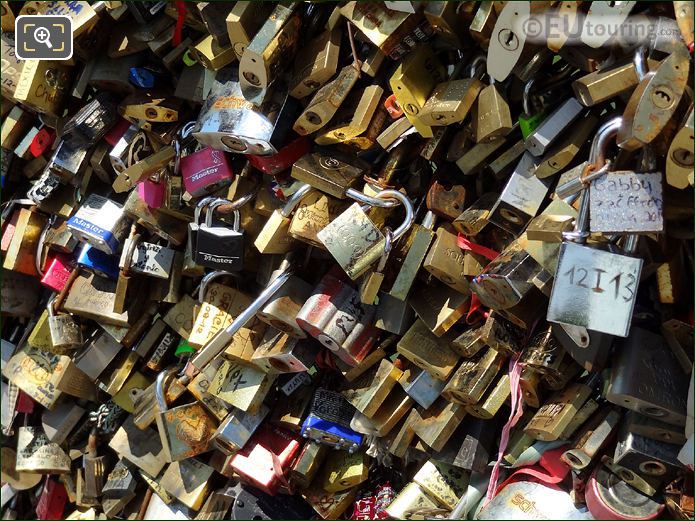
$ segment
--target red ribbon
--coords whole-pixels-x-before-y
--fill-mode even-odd
[[[457,241],[458,247],[463,250],[470,251],[476,254],[481,255],[491,261],[495,260],[499,253],[491,249],[478,244],[474,243],[469,240],[463,235],[459,233]]]
[[[475,293],[472,293],[471,296],[470,307],[465,320],[468,325],[474,324],[483,319],[487,319],[489,315],[489,311],[484,307]]]
[[[178,14],[174,34],[172,40],[173,45],[177,46],[181,43],[182,39],[182,33],[187,10],[185,4],[185,2],[181,0],[176,0],[176,7]]]

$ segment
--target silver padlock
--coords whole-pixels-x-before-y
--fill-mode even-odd
[[[574,231],[562,233],[566,241],[561,245],[558,263],[547,314],[548,321],[624,337],[628,336],[643,262],[641,259],[591,248],[583,245],[589,234],[587,230],[590,204],[590,191],[584,188]],[[600,170],[605,164],[604,149],[609,138],[616,135],[622,118],[614,118],[601,126],[592,145],[589,162]]]
[[[168,279],[171,274],[175,251],[173,249],[157,244],[145,242],[138,242],[133,251],[128,269],[134,273],[138,273],[162,279]],[[119,268],[124,269],[130,241],[135,239],[128,238],[125,242],[122,254],[119,263]]]
[[[541,156],[546,152],[552,143],[554,143],[583,112],[585,108],[578,100],[573,97],[567,100],[545,119],[525,141],[525,145],[527,150],[536,157]]]
[[[56,352],[60,352],[77,347],[82,344],[82,332],[80,326],[75,321],[71,314],[66,314],[56,315],[54,307],[54,302],[56,298],[55,295],[49,299],[47,306],[48,322],[52,347]]]

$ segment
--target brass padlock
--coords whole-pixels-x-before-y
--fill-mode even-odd
[[[14,99],[40,112],[56,117],[62,110],[70,80],[70,68],[57,62],[53,62],[42,60],[25,60],[14,94]]]
[[[250,1],[235,2],[234,6],[227,16],[226,21],[228,36],[235,54],[240,60],[246,48],[269,15],[273,9],[273,5],[269,3],[257,3]]]
[[[335,114],[356,83],[359,77],[359,71],[351,64],[342,68],[336,77],[317,91],[302,113],[297,119],[292,127],[294,131],[301,135],[307,135],[324,127]]]
[[[441,345],[437,339],[422,320],[417,320],[399,341],[397,345],[398,352],[419,367],[429,372],[437,379],[446,381],[455,369],[459,356],[445,345]]]
[[[507,357],[494,349],[489,348],[468,359],[463,360],[461,364],[456,370],[442,392],[442,396],[452,402],[466,405],[477,404],[493,381],[505,362]]]
[[[468,274],[465,269],[464,253],[458,245],[457,240],[457,236],[452,233],[442,226],[436,230],[436,237],[423,263],[423,268],[440,280],[454,289],[464,294],[469,294],[469,286],[468,281],[464,276]]]
[[[324,245],[318,240],[318,234],[336,218],[346,208],[346,203],[329,195],[324,194],[316,189],[308,192],[299,202],[295,212],[289,224],[288,233],[291,238],[311,245],[321,249],[325,249]]]
[[[262,229],[254,241],[254,245],[261,254],[276,254],[287,253],[292,248],[293,242],[289,232],[291,224],[290,216],[297,206],[308,193],[312,190],[311,186],[307,184],[303,184],[296,192],[289,197],[284,206],[280,209],[275,209],[266,221]]]
[[[404,58],[398,68],[390,78],[389,83],[393,92],[407,119],[423,137],[433,137],[432,129],[420,118],[420,114],[428,98],[437,84],[445,80],[445,69],[429,46],[420,46]]]
[[[337,27],[332,30],[326,30],[312,40],[308,44],[296,58],[290,83],[290,96],[299,99],[304,98],[319,88],[334,75],[337,69],[340,48],[341,30]]]
[[[155,391],[159,410],[156,416],[156,421],[166,461],[178,461],[193,457],[212,449],[209,445],[211,437],[216,428],[215,424],[201,405],[196,403],[178,406],[173,409],[168,409],[164,390],[165,380],[174,375],[174,370],[169,370],[159,373],[155,385]]]
[[[355,203],[317,234],[318,238],[324,245],[350,277],[354,280],[366,272],[369,268],[382,254],[386,240],[384,236],[367,216],[358,203]],[[396,199],[402,203],[405,209],[405,217],[403,223],[393,231],[393,240],[400,238],[412,224],[414,220],[413,208],[409,199],[400,192],[393,190],[383,190],[374,198],[369,198],[369,205],[373,201],[378,204],[380,199]]]

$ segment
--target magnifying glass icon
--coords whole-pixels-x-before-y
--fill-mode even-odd
[[[50,31],[44,27],[38,27],[34,32],[34,37],[37,42],[45,44],[50,50],[52,47],[50,40]]]

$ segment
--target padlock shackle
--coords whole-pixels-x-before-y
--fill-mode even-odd
[[[481,71],[481,75],[476,79],[480,79],[484,74],[484,67],[487,63],[487,57],[482,54],[477,54],[471,61],[469,67],[469,74],[470,78],[476,78],[479,68]]]
[[[56,316],[55,307],[54,309],[54,304],[58,295],[58,294],[54,293],[48,300],[46,306],[48,317],[52,317]]]
[[[159,413],[163,413],[167,411],[168,406],[166,402],[166,398],[164,388],[166,378],[174,374],[177,368],[168,368],[168,369],[161,371],[158,375],[155,382],[155,395],[159,410]]]
[[[209,204],[207,211],[205,221],[205,227],[212,227],[213,223],[213,216],[215,209],[223,205],[228,205],[234,208],[232,214],[233,212],[234,219],[233,226],[235,230],[240,230],[240,221],[241,217],[238,209],[233,202],[223,198],[219,198]],[[237,206],[242,206],[241,204]]]
[[[43,256],[43,252],[45,244],[45,240],[49,230],[56,221],[56,216],[54,213],[47,221],[42,230],[37,243],[35,255],[35,266],[36,270],[40,277],[44,277],[44,272],[41,268]]]
[[[648,74],[649,70],[647,63],[647,50],[646,46],[640,46],[635,52],[633,59],[633,63],[635,68],[635,71],[640,82],[644,79],[644,77]]]
[[[125,275],[127,276],[130,270],[130,266],[132,262],[132,258],[137,247],[141,240],[141,235],[136,233],[129,239],[128,248],[125,255],[124,260],[124,265],[123,270]]]
[[[387,227],[384,232],[385,239],[384,246],[384,250],[381,256],[377,265],[376,272],[383,272],[389,255],[391,251],[393,246],[394,240],[393,232],[390,227]]]
[[[405,216],[401,225],[393,231],[393,240],[394,242],[400,238],[412,225],[415,219],[413,206],[409,198],[402,193],[396,190],[389,189],[380,191],[375,197],[379,199],[395,199],[399,201],[403,204],[405,211]]]
[[[602,124],[599,128],[592,142],[589,158],[589,163],[594,165],[597,170],[604,166],[606,163],[606,158],[605,156],[609,141],[615,138],[621,126],[623,120],[622,116],[617,116]]]
[[[194,211],[194,218],[193,222],[199,225],[200,217],[203,210],[210,204],[218,198],[215,196],[209,196],[200,200],[197,204]]]
[[[226,348],[234,335],[253,318],[256,314],[268,301],[287,281],[293,273],[293,269],[290,263],[286,263],[284,270],[271,280],[267,286],[249,306],[233,320],[231,324],[225,328],[218,331],[216,335],[189,359],[187,366],[184,370],[187,374],[191,368],[195,371],[201,371]]]
[[[205,275],[201,280],[198,292],[198,301],[201,305],[204,301],[204,297],[207,291],[207,287],[211,281],[222,276],[229,276],[233,275],[230,272],[218,270],[219,271],[213,271]]]
[[[376,196],[372,197],[350,187],[345,193],[346,196],[351,198],[362,204],[384,208],[392,208],[398,205],[398,202],[393,200],[393,198],[389,199],[380,199]]]
[[[524,114],[531,115],[531,107],[530,103],[531,99],[531,91],[534,87],[536,82],[535,78],[532,78],[525,84],[522,97],[522,106]]]
[[[280,209],[280,214],[284,217],[288,217],[294,210],[300,202],[313,188],[308,184],[303,184],[300,188],[295,191],[295,193],[290,196],[281,210]]]

